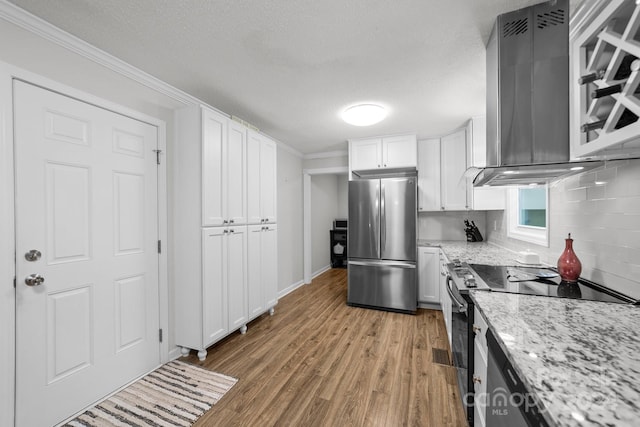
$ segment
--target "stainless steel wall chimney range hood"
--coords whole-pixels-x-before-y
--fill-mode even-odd
[[[487,167],[476,176],[473,186],[544,184],[569,174],[600,166],[602,162],[581,162],[577,165],[569,161],[569,0],[552,0],[500,15],[496,19],[487,47]]]

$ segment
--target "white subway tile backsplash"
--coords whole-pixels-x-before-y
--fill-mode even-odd
[[[578,187],[580,188],[575,188],[567,191],[565,192],[566,200],[570,202],[573,202],[587,200],[587,192],[585,187]]]
[[[530,249],[539,253],[543,261],[555,265],[564,248],[566,235],[570,232],[574,241],[574,249],[583,265],[583,277],[605,285],[635,298],[640,298],[640,160],[609,161],[605,167],[565,179],[550,186],[549,247],[538,246],[508,238],[506,231],[506,213],[501,211],[488,211],[486,220],[487,224],[498,224],[497,231],[491,226],[487,231],[487,240],[514,250]]]

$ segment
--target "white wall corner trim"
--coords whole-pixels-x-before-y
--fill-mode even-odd
[[[305,154],[303,158],[304,160],[321,159],[326,158],[347,157],[348,155],[348,150],[343,150],[339,151],[335,151],[323,152],[309,154]]]
[[[203,103],[196,98],[129,64],[76,37],[14,5],[4,0],[0,0],[0,18],[5,20],[63,47],[130,79],[186,105]]]

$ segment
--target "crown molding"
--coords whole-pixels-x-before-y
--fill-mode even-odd
[[[196,104],[201,104],[202,101],[135,67],[107,53],[79,38],[68,33],[46,21],[5,0],[0,0],[0,18],[12,23],[45,39],[84,57],[166,96],[185,105]]]
[[[344,157],[348,156],[348,151],[346,150],[340,150],[340,151],[318,152],[320,153],[305,154],[303,158],[305,160],[318,159],[329,158]]]

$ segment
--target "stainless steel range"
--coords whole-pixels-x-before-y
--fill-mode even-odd
[[[516,266],[497,266],[465,263],[453,259],[454,262],[447,265],[449,272],[447,283],[448,290],[452,303],[452,352],[457,373],[459,389],[466,409],[469,425],[473,427],[473,372],[468,369],[474,366],[473,341],[474,337],[473,326],[474,309],[473,302],[469,295],[470,290],[517,293],[553,297],[560,297],[616,303],[635,303],[634,299],[598,284],[582,279],[575,283],[563,282],[555,269],[544,267]]]

